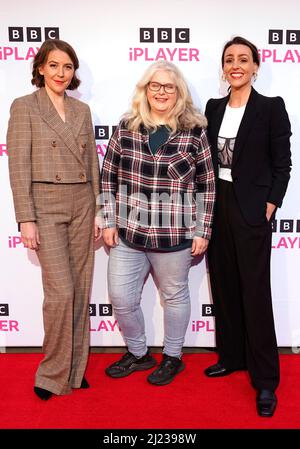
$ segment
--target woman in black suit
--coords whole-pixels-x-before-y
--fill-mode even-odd
[[[282,97],[266,97],[256,92],[252,86],[252,80],[256,78],[260,62],[257,47],[243,37],[235,37],[224,46],[222,57],[223,78],[230,84],[229,95],[220,99],[209,99],[206,108],[206,115],[208,119],[208,133],[211,143],[215,170],[218,181],[216,207],[212,238],[208,252],[208,257],[213,301],[215,305],[216,329],[216,343],[219,356],[218,363],[207,368],[204,373],[210,377],[224,376],[241,369],[247,369],[254,387],[257,391],[256,401],[258,414],[262,416],[273,416],[277,402],[275,391],[279,382],[279,361],[273,315],[270,280],[270,264],[272,231],[270,222],[274,217],[276,209],[281,206],[289,182],[291,165],[290,150],[290,123]]]

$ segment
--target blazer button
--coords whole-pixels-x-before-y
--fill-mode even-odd
[[[83,180],[85,179],[85,174],[84,173],[80,173],[79,176],[80,179]]]
[[[56,147],[57,145],[55,140],[53,140],[51,144],[52,147]]]
[[[61,181],[61,177],[58,175],[56,175],[56,179],[57,181]]]
[[[86,148],[86,143],[82,143],[84,144],[81,144],[81,148],[84,149]]]

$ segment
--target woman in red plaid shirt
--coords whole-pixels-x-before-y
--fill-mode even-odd
[[[168,62],[156,62],[150,66],[136,87],[130,112],[124,116],[110,140],[103,164],[101,179],[101,214],[104,242],[110,249],[108,269],[108,285],[109,295],[128,350],[124,356],[106,369],[106,374],[115,378],[125,377],[133,372],[152,368],[157,363],[147,348],[143,313],[140,304],[145,277],[152,270],[161,295],[164,312],[164,331],[163,354],[161,364],[147,377],[150,383],[156,385],[166,385],[185,367],[181,358],[186,330],[190,319],[190,298],[188,284],[188,275],[193,256],[205,254],[211,234],[212,217],[215,198],[215,182],[210,150],[206,132],[206,118],[194,107],[186,82],[176,66]]]

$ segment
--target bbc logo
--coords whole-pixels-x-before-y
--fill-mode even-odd
[[[95,139],[98,140],[107,140],[110,138],[109,127],[108,125],[104,125],[100,126],[96,125],[98,126],[95,126]],[[118,126],[112,126],[112,135],[117,127]]]
[[[284,30],[280,29],[272,29],[274,30],[269,30],[269,44],[284,44],[283,40]],[[286,37],[285,42],[286,44],[299,45],[300,43],[300,30],[286,30]]]
[[[9,316],[9,308],[8,304],[0,304],[0,316]]]
[[[212,304],[202,304],[202,316],[214,316],[214,305]]]
[[[99,316],[112,316],[112,305],[110,304],[99,304]],[[89,307],[89,315],[91,316],[95,316],[97,315],[96,311],[97,312],[96,304],[90,304]]]
[[[272,231],[275,232],[288,233],[295,232],[300,233],[300,220],[288,219],[282,219],[278,220],[273,220],[272,223]]]
[[[28,42],[42,42],[42,27],[27,27],[23,29],[23,27],[8,27],[9,41],[12,42],[24,42],[25,40]],[[44,40],[55,39],[59,39],[59,27],[44,27]],[[26,40],[24,37],[26,32]]]
[[[156,34],[157,38],[157,42],[162,43],[170,43],[173,39],[173,34],[175,37],[175,43],[190,43],[190,28],[175,28],[173,31],[172,28],[157,28]],[[151,43],[155,42],[155,28],[140,28],[140,42],[147,42]]]

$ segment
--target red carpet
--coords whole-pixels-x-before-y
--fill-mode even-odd
[[[91,354],[86,376],[91,386],[89,390],[76,390],[71,395],[51,398],[47,403],[37,398],[33,392],[33,380],[38,361],[42,358],[42,354],[0,354],[0,429],[140,429],[284,429],[300,429],[300,359],[298,355],[281,355],[281,384],[277,391],[278,405],[274,418],[261,418],[257,416],[255,406],[255,392],[250,386],[247,372],[237,372],[227,377],[215,379],[209,379],[204,376],[203,369],[216,361],[216,354],[184,354],[186,369],[169,385],[158,388],[147,383],[146,377],[151,371],[135,373],[124,379],[111,379],[104,374],[104,368],[118,358],[120,354],[96,354]],[[156,359],[160,360],[160,354],[155,354]]]

